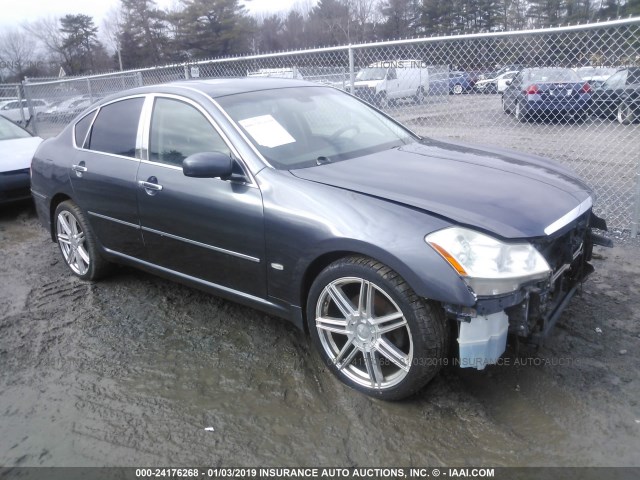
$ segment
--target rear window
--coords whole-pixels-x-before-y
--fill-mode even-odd
[[[100,108],[98,115],[93,125],[87,147],[91,150],[135,158],[137,132],[140,114],[144,101],[143,97],[116,101]]]
[[[581,80],[577,73],[569,69],[548,68],[546,69],[540,69],[530,70],[527,75],[527,80],[534,82],[577,82],[575,83],[581,82]]]
[[[75,126],[75,137],[76,147],[83,148],[86,136],[96,112],[94,111],[82,118]]]

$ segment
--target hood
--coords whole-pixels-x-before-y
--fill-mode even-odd
[[[28,138],[23,138],[0,141],[0,171],[5,172],[30,168],[32,159],[36,150],[42,139],[38,137],[32,137]]]
[[[447,218],[456,223],[485,230],[504,238],[523,238],[545,236],[545,229],[578,206],[592,195],[588,187],[569,170],[547,159],[498,149],[485,149],[424,139],[422,142],[340,162],[295,170],[291,173],[299,178],[397,202]]]

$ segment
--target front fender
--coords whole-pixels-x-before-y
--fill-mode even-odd
[[[288,172],[265,168],[257,177],[263,195],[265,220],[266,264],[269,296],[296,306],[304,306],[310,272],[314,275],[336,258],[354,254],[367,256],[383,263],[400,274],[418,295],[438,301],[467,306],[473,306],[475,299],[463,280],[445,260],[423,240],[427,234],[452,225],[448,221],[404,205],[295,177]]]

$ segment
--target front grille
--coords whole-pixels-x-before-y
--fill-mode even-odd
[[[570,229],[559,235],[555,235],[535,240],[532,243],[545,258],[554,274],[566,265],[572,264],[580,254],[579,252],[584,252],[591,212],[589,210],[572,222]]]

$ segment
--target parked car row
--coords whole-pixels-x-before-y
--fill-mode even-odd
[[[31,113],[27,99],[22,100],[17,100],[5,101],[0,107],[0,115],[1,115],[17,124],[27,124],[31,118]],[[34,99],[30,101],[33,112],[37,115],[40,112],[48,107],[48,102],[41,99]]]
[[[640,109],[640,67],[633,67],[620,70],[608,78],[601,86],[594,88],[574,70],[563,68],[526,68],[517,73],[507,86],[502,96],[502,107],[505,113],[512,114],[520,121],[525,121],[531,118],[550,118],[569,117],[579,121],[585,119],[590,115],[608,118],[616,117],[620,124],[629,124],[639,117]]]

